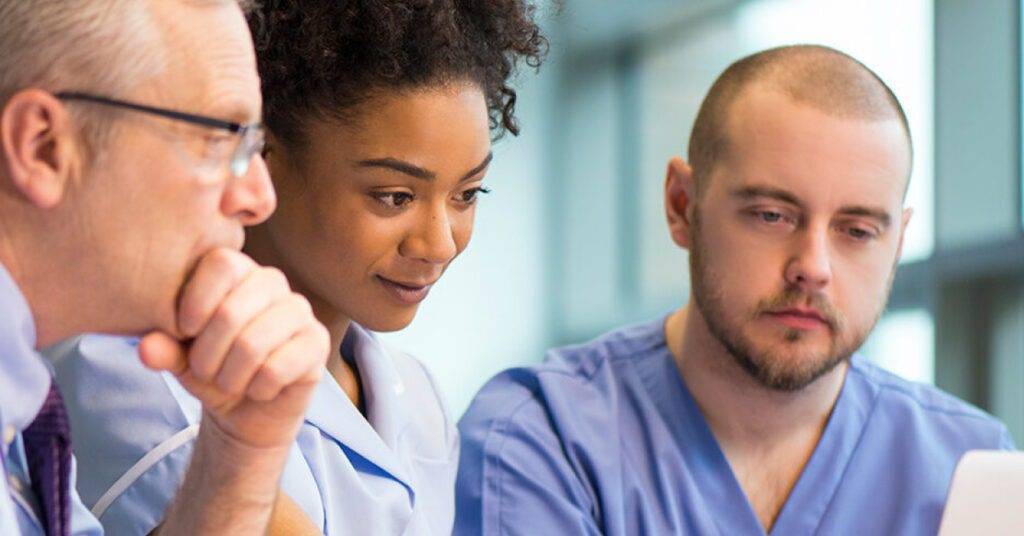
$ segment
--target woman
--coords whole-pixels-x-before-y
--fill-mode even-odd
[[[302,2],[266,1],[250,19],[263,85],[268,144],[264,155],[280,199],[277,212],[265,223],[249,230],[245,251],[259,263],[278,267],[311,303],[318,318],[329,330],[337,353],[331,357],[284,474],[276,524],[295,513],[326,534],[439,534],[451,531],[458,446],[456,432],[429,374],[413,357],[384,347],[371,332],[399,330],[409,324],[433,285],[470,240],[476,203],[491,159],[491,138],[518,131],[514,117],[515,92],[508,84],[520,60],[536,68],[546,46],[525,0],[387,0]],[[157,527],[185,470],[199,413],[199,405],[170,378],[153,375],[125,353],[135,352],[134,340],[90,335],[58,350],[57,376],[70,407],[82,497],[112,534],[145,534]],[[98,397],[84,387],[95,382],[115,386]]]

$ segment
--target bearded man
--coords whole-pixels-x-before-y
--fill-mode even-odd
[[[903,206],[913,157],[906,116],[892,91],[868,68],[841,52],[818,46],[792,46],[760,52],[731,65],[713,85],[697,116],[689,144],[690,165],[677,157],[668,164],[664,206],[673,242],[689,251],[693,303],[663,319],[615,331],[587,344],[554,350],[541,366],[506,371],[484,387],[460,423],[463,455],[458,478],[457,534],[936,534],[955,463],[969,449],[1013,448],[1007,429],[985,413],[931,387],[911,383],[876,368],[856,353],[885,309],[911,210]]]

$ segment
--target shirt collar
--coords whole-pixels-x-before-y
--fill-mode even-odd
[[[701,498],[707,504],[730,505],[730,515],[704,520],[717,524],[722,534],[764,534],[755,514],[708,423],[678,370],[664,337],[663,320],[652,326],[640,358],[631,360],[662,418],[675,437],[683,457],[702,491]],[[877,389],[862,378],[863,358],[854,353],[843,381],[843,385],[818,443],[776,518],[772,533],[812,533],[820,523],[822,513],[838,489],[877,398]]]
[[[330,374],[325,374],[317,388],[305,419],[331,438],[379,467],[404,484],[409,482],[408,475],[399,461],[397,444],[401,434],[408,423],[408,409],[404,400],[406,388],[388,351],[373,334],[352,323],[341,345],[342,355],[355,362],[361,382],[362,394],[366,403],[367,417],[362,415]]]
[[[399,437],[408,422],[408,411],[404,401],[406,386],[395,366],[395,362],[388,350],[375,336],[358,325],[352,324],[344,341],[352,344],[343,355],[350,355],[355,361],[362,383],[368,420],[380,437],[392,450],[396,450]]]
[[[0,263],[0,423],[5,434],[9,426],[19,433],[31,423],[42,406],[50,387],[51,375],[43,359],[35,350],[36,330],[29,305],[13,279],[4,266]]]

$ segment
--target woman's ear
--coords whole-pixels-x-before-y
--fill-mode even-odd
[[[60,203],[71,180],[70,173],[76,153],[77,139],[69,113],[61,101],[46,91],[35,89],[18,92],[8,100],[0,111],[0,153],[2,164],[0,188],[21,197],[39,208],[48,209]]]

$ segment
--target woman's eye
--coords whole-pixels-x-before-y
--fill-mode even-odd
[[[380,192],[373,194],[373,197],[382,204],[390,208],[398,208],[407,204],[413,200],[413,195],[405,192]]]
[[[479,194],[488,194],[491,190],[482,187],[478,187],[463,191],[459,195],[459,200],[463,203],[469,205],[473,204],[477,201]]]

